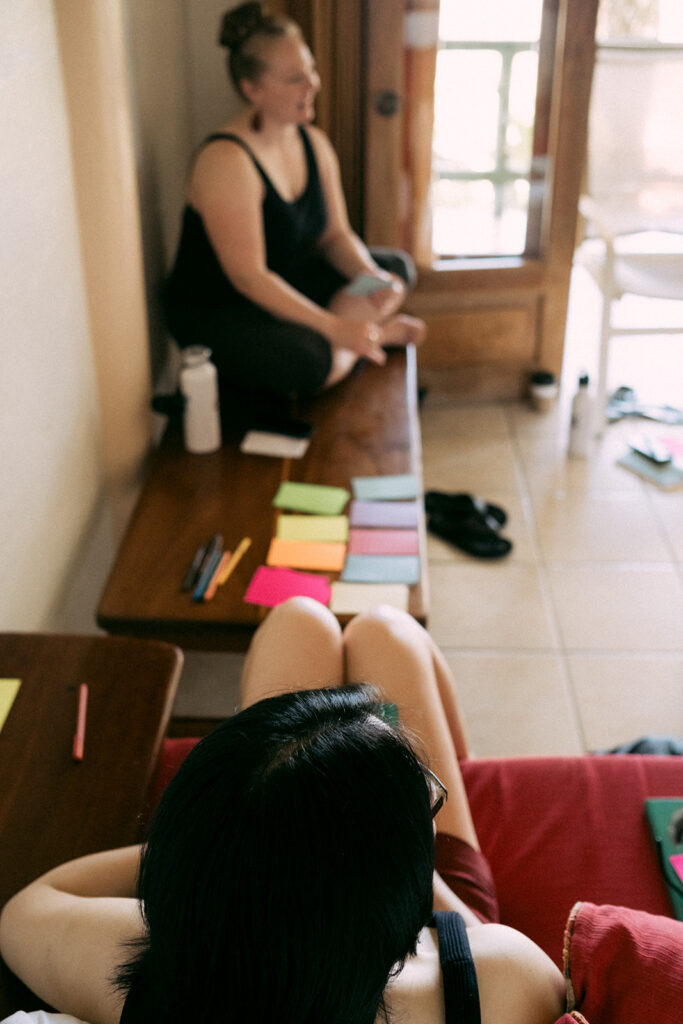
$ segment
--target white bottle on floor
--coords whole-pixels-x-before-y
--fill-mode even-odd
[[[183,350],[182,357],[183,364],[180,373],[180,388],[185,400],[184,418],[183,423],[185,448],[194,453],[207,453],[215,451],[221,446],[221,430],[216,367],[210,360],[211,349],[201,346],[191,346]]]
[[[589,376],[584,373],[579,378],[577,391],[572,399],[568,451],[570,457],[587,457],[590,453],[593,441],[594,421],[595,410],[593,397],[589,391]]]

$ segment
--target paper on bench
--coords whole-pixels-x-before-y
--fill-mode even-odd
[[[409,589],[407,585],[402,583],[355,583],[339,581],[333,581],[331,588],[330,608],[336,614],[355,614],[374,609],[379,605],[389,605],[407,611],[409,598]]]
[[[3,678],[0,681],[0,731],[1,731],[8,716],[21,684],[19,679]]]
[[[284,566],[301,569],[336,571],[340,571],[343,566],[346,552],[346,545],[342,543],[329,543],[283,539],[276,537],[271,542],[267,556],[266,561],[269,566]]]
[[[314,515],[282,514],[278,517],[276,531],[279,538],[292,540],[346,543],[348,537],[348,518],[344,516],[322,516]]]
[[[282,481],[273,501],[275,507],[323,515],[340,515],[351,494],[345,488],[288,481]]]
[[[245,594],[244,602],[270,607],[275,606],[292,597],[299,596],[308,596],[325,605],[329,604],[330,596],[330,585],[327,577],[284,568],[260,566],[254,574]]]
[[[354,528],[350,530],[348,542],[348,550],[350,554],[369,554],[382,555],[394,554],[415,555],[419,554],[419,536],[417,530],[405,529],[376,529]]]
[[[418,556],[398,555],[355,555],[351,554],[347,556],[341,579],[346,582],[384,582],[403,583],[413,585],[418,583],[420,579],[420,560]]]
[[[359,501],[352,502],[350,513],[350,523],[351,527],[390,528],[416,528],[418,524],[418,505],[416,501],[392,502]]]
[[[296,438],[285,435],[255,430],[250,430],[245,435],[240,445],[240,451],[246,454],[255,454],[273,457],[298,459],[304,456],[311,441],[307,438]]]
[[[400,500],[414,499],[418,497],[419,490],[416,476],[412,473],[367,477],[353,477],[351,482],[354,497],[359,500],[375,501]]]

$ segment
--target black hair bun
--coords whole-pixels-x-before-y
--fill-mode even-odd
[[[264,14],[261,3],[257,2],[246,2],[226,12],[223,17],[219,37],[219,45],[234,51],[239,49],[247,39],[262,27],[267,18]]]

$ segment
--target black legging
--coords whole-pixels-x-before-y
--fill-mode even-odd
[[[307,396],[321,389],[330,373],[332,362],[331,346],[324,336],[310,328],[276,318],[249,300],[244,299],[228,307],[210,308],[188,304],[170,306],[165,310],[168,329],[181,348],[199,344],[210,348],[222,388],[229,391],[265,392],[269,394]],[[306,268],[300,290],[321,306],[326,306],[334,295],[347,281],[324,261],[316,260]],[[408,255],[398,250],[379,249],[372,252],[379,265],[403,278],[410,289],[416,278],[414,263]]]

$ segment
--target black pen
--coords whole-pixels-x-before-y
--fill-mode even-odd
[[[200,545],[195,554],[191,564],[188,569],[183,579],[181,586],[181,590],[186,592],[193,589],[198,579],[211,542]]]

